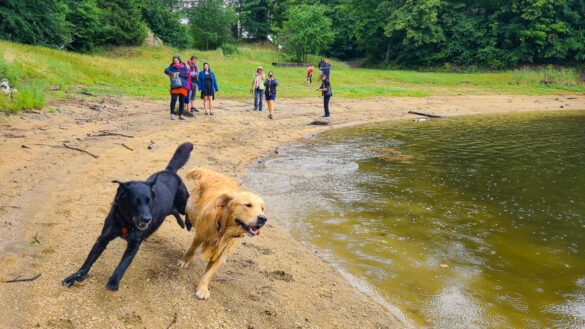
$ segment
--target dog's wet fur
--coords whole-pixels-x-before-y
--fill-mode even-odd
[[[109,242],[117,237],[123,237],[127,242],[127,247],[119,264],[106,284],[107,288],[118,291],[120,281],[136,254],[141,243],[158,229],[167,216],[173,215],[182,229],[186,226],[179,214],[185,215],[185,209],[189,194],[183,182],[176,172],[188,161],[193,145],[187,142],[180,145],[165,170],[155,173],[144,182],[140,181],[123,182],[113,181],[119,184],[114,201],[105,221],[102,231],[84,263],[79,270],[64,280],[61,285],[71,287],[75,282],[84,280],[93,264],[100,256],[107,246]]]

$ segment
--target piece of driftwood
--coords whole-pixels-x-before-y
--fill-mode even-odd
[[[5,283],[23,282],[33,281],[37,279],[37,278],[41,276],[41,273],[39,273],[39,274],[31,278],[21,279],[17,278],[12,280],[5,281]]]
[[[122,143],[122,146],[129,150],[133,151],[134,149],[133,148],[129,146],[124,143]]]
[[[87,136],[91,137],[95,137],[112,136],[120,136],[130,138],[134,138],[134,136],[117,133],[106,131],[100,131],[100,133],[95,135],[89,134],[88,132]]]
[[[168,326],[166,329],[169,329],[172,325],[176,323],[177,317],[177,313],[175,313],[174,316],[173,320]]]
[[[424,116],[432,118],[448,118],[448,116],[444,116],[431,114],[419,112],[412,111],[408,111],[409,114],[412,114]]]
[[[80,152],[82,152],[87,154],[95,158],[98,158],[99,156],[100,155],[96,155],[83,149],[72,147],[68,145],[65,143],[63,143],[63,146],[69,149],[76,150]]]
[[[307,125],[328,125],[329,123],[330,122],[326,121],[315,120],[311,122]]]

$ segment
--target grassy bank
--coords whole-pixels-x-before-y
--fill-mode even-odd
[[[7,77],[19,90],[20,95],[16,94],[11,102],[4,96],[0,97],[0,108],[11,109],[43,107],[45,94],[51,99],[64,98],[81,91],[99,95],[121,94],[159,99],[167,99],[169,82],[163,71],[173,55],[178,53],[185,60],[193,54],[198,55],[200,67],[204,61],[209,61],[217,77],[220,91],[219,96],[236,97],[247,97],[253,73],[258,65],[262,65],[266,71],[273,70],[280,84],[278,97],[302,97],[320,95],[314,89],[317,83],[310,87],[304,85],[304,68],[286,68],[274,67],[270,64],[277,61],[277,51],[263,47],[249,46],[240,47],[239,53],[225,57],[221,50],[209,51],[190,50],[180,51],[168,48],[124,47],[91,55],[80,54],[40,47],[0,41],[0,78]],[[353,98],[384,96],[413,96],[502,93],[507,94],[560,94],[585,92],[585,86],[578,83],[578,74],[573,70],[567,69],[562,71],[546,68],[538,71],[522,70],[497,73],[426,73],[410,71],[355,69],[342,62],[333,60],[331,78],[334,95]],[[316,64],[319,58],[311,56],[310,61]],[[48,94],[41,92],[47,90]]]

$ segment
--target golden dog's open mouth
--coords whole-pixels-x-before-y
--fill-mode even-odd
[[[246,231],[246,233],[250,235],[251,236],[256,236],[260,235],[260,230],[263,225],[257,226],[259,225],[247,225],[238,219],[236,219],[235,222],[242,228]]]

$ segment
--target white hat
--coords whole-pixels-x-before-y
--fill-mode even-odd
[[[258,66],[257,70],[261,70],[259,69],[263,70],[262,66]]]

